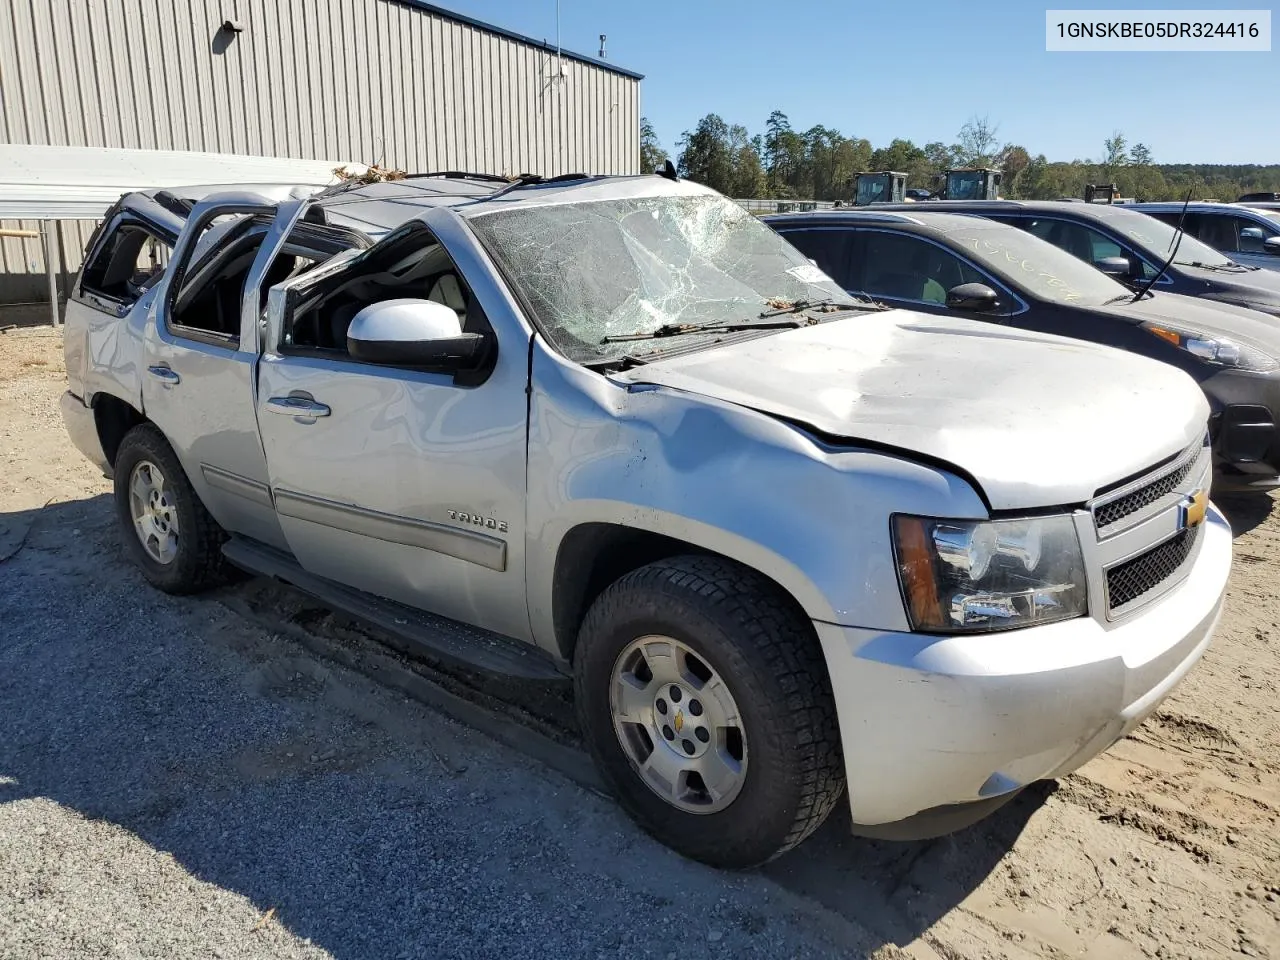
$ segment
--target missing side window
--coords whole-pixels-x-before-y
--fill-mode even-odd
[[[86,292],[115,301],[124,306],[129,306],[159,281],[168,263],[172,248],[168,243],[140,224],[127,222],[115,227],[93,259],[82,271],[81,288]]]

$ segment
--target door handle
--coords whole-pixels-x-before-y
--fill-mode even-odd
[[[147,373],[154,379],[158,380],[167,385],[175,385],[180,383],[181,378],[179,374],[167,366],[159,365],[148,366]]]
[[[296,417],[308,418],[325,417],[329,416],[331,411],[328,406],[305,397],[286,396],[269,398],[267,402],[267,409],[271,412]]]

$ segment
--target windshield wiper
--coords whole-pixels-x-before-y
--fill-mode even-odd
[[[1187,266],[1214,271],[1237,272],[1247,272],[1251,269],[1260,269],[1258,268],[1251,268],[1247,265],[1234,263],[1210,264],[1199,261],[1175,261],[1179,265]]]
[[[761,313],[761,318],[765,318],[801,312],[808,310],[818,310],[822,312],[835,312],[847,310],[885,310],[889,308],[868,298],[864,300],[850,302],[837,300],[833,297],[817,300],[802,300],[787,304],[785,301],[771,301],[771,305],[778,304],[773,310]]]
[[[737,332],[746,330],[795,328],[808,325],[813,322],[799,319],[774,321],[723,322],[717,321],[698,324],[664,324],[651,331],[606,336],[599,340],[600,344],[666,338],[693,334],[707,334]]]
[[[1103,305],[1112,305],[1124,302],[1136,302],[1137,299],[1131,293],[1124,293],[1104,301]],[[1142,294],[1142,299],[1146,299],[1155,295],[1148,291]]]
[[[830,298],[815,300],[801,300],[793,302],[777,298],[765,302],[774,309],[760,313],[758,320],[733,322],[714,321],[690,324],[663,324],[654,330],[607,336],[599,340],[601,344],[665,338],[693,334],[708,334],[803,327],[823,322],[815,317],[774,320],[770,319],[812,310],[822,313],[834,313],[854,310],[861,311],[890,309],[884,305],[868,300],[864,302],[848,302]]]
[[[603,372],[616,370],[622,372],[635,367],[644,365],[657,353],[639,356],[628,354],[584,362],[583,366],[589,369]]]

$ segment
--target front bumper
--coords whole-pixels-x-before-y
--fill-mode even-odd
[[[1032,782],[1069,773],[1130,732],[1149,715],[1203,654],[1219,619],[1231,562],[1231,529],[1216,508],[1209,507],[1201,548],[1185,581],[1141,612],[1109,625],[1088,616],[1037,628],[982,635],[948,637],[882,632],[816,622],[837,701],[854,830],[907,822],[926,812],[969,804],[984,814]],[[896,836],[937,834],[924,818],[919,830],[897,831]]]
[[[111,476],[111,468],[103,451],[93,410],[85,405],[83,401],[68,390],[61,396],[60,405],[62,417],[68,433],[73,443],[90,461],[101,469],[106,476]]]
[[[1214,492],[1251,489],[1264,490],[1280,486],[1280,373],[1260,374],[1228,370],[1216,374],[1201,383],[1214,411],[1210,426],[1215,464]]]

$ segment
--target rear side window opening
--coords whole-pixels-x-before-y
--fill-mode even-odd
[[[122,306],[130,306],[161,279],[173,248],[168,242],[141,224],[127,221],[116,226],[91,261],[83,268],[80,284],[82,291],[113,301]]]

